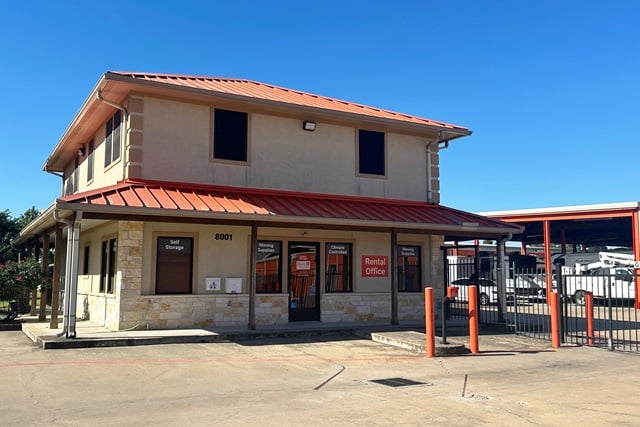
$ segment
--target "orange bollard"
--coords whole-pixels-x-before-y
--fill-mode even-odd
[[[552,347],[556,348],[560,347],[560,335],[559,302],[559,296],[557,292],[553,292],[549,295],[551,296],[550,300],[551,316],[551,335]]]
[[[435,356],[435,327],[434,304],[433,288],[425,288],[425,327],[426,349],[426,357],[431,358]]]
[[[468,287],[468,300],[469,320],[469,324],[470,346],[471,353],[479,353],[478,331],[479,327],[478,313],[478,309],[477,286],[473,285]]]
[[[586,324],[587,328],[587,333],[588,345],[593,345],[594,329],[593,322],[594,324],[594,317],[593,296],[593,292],[586,292],[585,297]]]

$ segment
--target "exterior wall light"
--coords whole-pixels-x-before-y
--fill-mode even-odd
[[[303,130],[310,131],[315,131],[316,129],[316,122],[308,121],[303,121]]]

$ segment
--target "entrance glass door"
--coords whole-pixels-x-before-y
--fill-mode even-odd
[[[289,242],[288,248],[289,260],[288,288],[289,290],[289,321],[316,321],[320,319],[320,314],[319,305],[320,300],[319,289],[319,243],[309,242]]]

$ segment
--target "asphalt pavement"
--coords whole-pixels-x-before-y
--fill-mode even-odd
[[[640,380],[639,355],[582,347],[550,348],[546,342],[500,333],[480,337],[480,353],[428,358],[416,351],[385,344],[347,333],[287,334],[264,334],[210,342],[60,349],[45,352],[21,331],[0,331],[0,372],[4,385],[0,394],[3,425],[116,425],[273,426],[413,426],[436,425],[477,426],[558,425],[637,425],[640,414],[636,387]],[[420,336],[420,331],[385,331]],[[464,341],[463,335],[449,339]]]

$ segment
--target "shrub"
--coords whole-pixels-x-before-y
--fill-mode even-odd
[[[47,284],[47,276],[43,274],[41,264],[30,258],[19,263],[14,261],[7,261],[4,265],[0,265],[0,300],[9,301],[17,301],[20,312],[24,312],[25,308],[29,303],[29,292],[36,290],[40,287]]]

